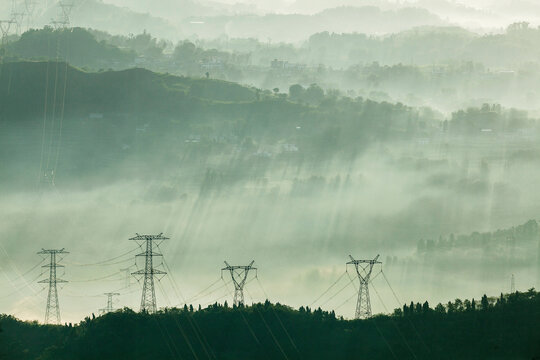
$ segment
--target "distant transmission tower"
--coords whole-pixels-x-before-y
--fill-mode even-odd
[[[13,20],[15,27],[15,33],[16,35],[20,35],[21,33],[22,25],[26,14],[23,12],[12,12],[11,17],[12,21]]]
[[[26,20],[26,29],[29,30],[31,26],[32,24],[33,26],[33,18],[37,2],[35,1],[37,0],[24,0],[24,9]]]
[[[49,267],[49,278],[39,281],[39,283],[48,283],[49,285],[45,318],[45,324],[53,323],[60,324],[61,322],[60,309],[59,304],[57,287],[57,283],[65,283],[68,281],[57,278],[57,268],[65,266],[58,264],[57,255],[62,254],[69,254],[64,249],[56,250],[51,249],[49,250],[43,249],[36,254],[45,255],[50,255],[50,263],[41,267]]]
[[[57,20],[54,20],[51,22],[55,28],[68,28],[70,25],[70,18],[71,12],[74,6],[73,2],[69,1],[60,1],[58,5],[59,6],[61,11],[59,16]]]
[[[2,51],[4,52],[6,51],[6,47],[8,43],[9,38],[8,38],[11,27],[17,23],[12,19],[8,19],[10,20],[0,20],[0,24],[1,40]]]
[[[113,304],[113,296],[117,296],[120,295],[119,293],[111,292],[108,293],[105,293],[103,294],[107,296],[107,305],[106,307],[99,310],[101,314],[103,314],[114,311]]]
[[[249,265],[245,266],[230,266],[225,260],[226,267],[221,270],[223,271],[229,271],[233,282],[235,287],[234,299],[233,300],[234,305],[239,306],[244,304],[244,300],[243,289],[250,270],[254,270],[257,271],[257,268],[253,267],[254,261],[252,261]]]
[[[372,260],[356,260],[349,254],[351,261],[346,263],[347,265],[351,264],[355,266],[356,271],[360,284],[358,292],[358,297],[356,309],[355,314],[355,319],[363,319],[370,318],[372,315],[369,291],[369,287],[370,277],[372,273],[375,264],[382,264],[378,261],[379,255],[378,255]]]
[[[140,256],[145,258],[145,266],[144,270],[141,270],[131,273],[135,276],[142,276],[143,280],[144,280],[142,293],[140,311],[143,312],[154,313],[157,311],[155,291],[154,281],[154,277],[167,274],[166,273],[153,267],[153,256],[162,256],[162,254],[154,252],[154,243],[169,239],[161,234],[156,235],[142,235],[136,234],[136,236],[128,240],[132,240],[141,242],[146,245],[146,250],[142,253],[135,255]]]
[[[130,267],[126,268],[120,269],[120,271],[125,272],[126,275],[125,280],[125,288],[129,288],[131,284],[131,272],[130,274],[131,268]]]
[[[511,276],[511,288],[510,292],[513,293],[517,292],[516,291],[515,286],[515,277],[513,273]]]

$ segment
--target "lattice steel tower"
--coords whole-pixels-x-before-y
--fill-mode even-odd
[[[39,283],[48,283],[49,285],[45,317],[45,324],[49,324],[52,321],[57,324],[61,323],[60,309],[59,304],[57,287],[57,283],[65,283],[68,281],[57,278],[57,268],[65,266],[58,264],[57,255],[62,254],[69,254],[63,249],[57,250],[51,249],[49,250],[43,249],[39,252],[37,254],[50,256],[50,261],[48,265],[44,265],[41,267],[49,268],[49,278],[39,281]]]
[[[126,267],[128,268],[124,268],[120,269],[120,271],[125,272],[126,277],[125,278],[125,288],[129,288],[131,284],[131,267]]]
[[[515,283],[515,277],[513,273],[511,276],[511,287],[510,291],[511,293],[515,293],[516,292]]]
[[[100,313],[103,314],[114,311],[113,304],[113,296],[118,296],[121,294],[113,292],[108,292],[110,293],[105,293],[103,294],[107,296],[107,305],[105,308],[99,309]]]
[[[347,265],[351,264],[355,266],[355,268],[360,284],[358,292],[358,297],[355,314],[355,319],[365,319],[371,317],[372,315],[369,291],[369,287],[370,277],[372,273],[375,264],[383,264],[378,261],[379,255],[378,255],[372,260],[356,260],[350,255],[351,262],[347,262]]]
[[[253,267],[254,261],[252,261],[249,265],[245,266],[230,266],[225,260],[226,267],[221,270],[223,271],[229,271],[233,282],[235,287],[234,299],[233,300],[234,305],[239,306],[244,304],[244,300],[243,289],[247,279],[249,271],[253,270],[257,271],[257,268]]]
[[[146,246],[146,250],[135,256],[144,257],[145,261],[145,266],[144,270],[141,270],[131,273],[135,276],[142,276],[144,280],[141,300],[140,311],[142,312],[155,313],[157,310],[154,281],[154,277],[167,274],[166,273],[153,267],[153,257],[163,255],[154,251],[154,245],[158,246],[163,240],[168,240],[168,238],[163,236],[161,232],[159,235],[142,235],[136,234],[136,236],[128,240],[139,241]]]

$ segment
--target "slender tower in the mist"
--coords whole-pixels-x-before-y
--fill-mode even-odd
[[[235,287],[234,299],[233,300],[234,305],[239,306],[244,304],[244,300],[243,289],[247,279],[250,270],[257,270],[257,268],[253,267],[254,261],[252,261],[249,265],[245,266],[230,266],[225,260],[226,267],[221,270],[223,271],[229,271],[233,282]]]
[[[349,256],[351,260],[347,265],[351,264],[354,265],[359,281],[358,299],[355,314],[355,319],[365,319],[371,317],[372,315],[369,291],[369,287],[370,277],[372,273],[375,264],[382,264],[379,260],[378,262],[379,254],[372,260],[355,260],[350,254]]]
[[[41,267],[49,268],[49,275],[48,279],[44,279],[38,282],[41,283],[48,283],[49,285],[45,317],[45,323],[48,324],[53,323],[60,324],[61,320],[59,303],[57,287],[57,283],[65,283],[68,281],[58,278],[57,277],[57,268],[65,266],[58,264],[57,255],[64,254],[69,254],[63,249],[58,250],[50,249],[49,250],[43,249],[38,254],[41,255],[50,255],[50,261],[48,265],[44,265]]]
[[[108,292],[110,293],[105,293],[103,294],[107,296],[107,306],[104,308],[100,309],[100,313],[103,314],[105,314],[113,311],[114,310],[113,305],[113,296],[118,296],[121,294],[114,292]]]
[[[136,236],[128,240],[142,242],[142,246],[145,246],[145,251],[135,256],[144,257],[145,261],[145,265],[144,269],[131,273],[135,276],[141,276],[143,279],[143,286],[140,309],[141,312],[155,313],[157,310],[155,290],[154,281],[154,277],[167,274],[166,273],[153,267],[153,257],[163,255],[154,251],[154,246],[159,246],[159,242],[169,239],[161,234],[155,235],[142,235],[136,234]]]

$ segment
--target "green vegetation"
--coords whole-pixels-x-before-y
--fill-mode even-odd
[[[538,240],[539,230],[537,220],[529,220],[524,224],[506,229],[500,229],[496,231],[483,233],[475,232],[468,235],[457,235],[451,234],[447,237],[442,236],[437,240],[432,239],[424,240],[419,240],[417,247],[418,254],[431,254],[438,252],[451,251],[455,249],[465,249],[492,248],[490,249],[509,247],[516,248],[516,246],[526,246],[530,244],[536,245]]]
[[[21,35],[19,39],[8,46],[6,51],[9,56],[29,60],[65,60],[74,66],[85,67],[96,69],[113,67],[114,68],[125,67],[126,64],[133,63],[135,56],[135,52],[121,50],[117,47],[102,41],[98,42],[94,36],[86,30],[81,28],[65,29],[54,29],[50,27],[45,27],[44,29],[36,30],[30,30]]]
[[[28,133],[23,142],[3,143],[8,149],[20,148],[16,156],[9,155],[9,162],[18,166],[29,162],[25,155],[32,152],[35,162],[40,151],[43,122],[47,122],[45,132],[51,130],[55,141],[59,130],[47,124],[62,121],[64,136],[62,145],[71,156],[62,160],[67,172],[90,172],[95,174],[107,169],[104,163],[105,159],[116,158],[116,169],[121,168],[121,160],[136,159],[150,166],[161,166],[168,156],[177,157],[179,152],[189,152],[189,158],[205,157],[214,154],[228,154],[239,150],[242,157],[250,157],[266,145],[280,147],[279,143],[292,144],[300,150],[294,152],[297,159],[319,160],[339,154],[349,158],[361,152],[372,142],[409,138],[431,131],[429,125],[435,121],[433,113],[413,109],[399,104],[379,103],[359,98],[354,99],[323,94],[323,90],[314,86],[306,90],[302,103],[289,100],[286,96],[213,79],[179,77],[137,69],[114,72],[88,73],[62,63],[46,62],[5,63],[0,76],[0,122],[5,129],[17,133],[21,127],[35,130]],[[195,137],[196,143],[189,141],[191,136]],[[145,143],[145,147],[137,146],[141,141]],[[95,148],[96,141],[101,145]]]
[[[147,359],[150,354],[157,359],[252,359],[256,358],[277,359],[345,359],[358,358],[381,359],[500,359],[505,358],[530,359],[540,355],[540,294],[532,289],[525,293],[515,293],[494,298],[483,297],[476,300],[456,300],[432,308],[427,302],[407,305],[395,310],[393,315],[378,315],[368,320],[350,321],[337,318],[333,313],[307,307],[296,310],[279,304],[273,305],[268,302],[240,308],[217,304],[196,311],[192,306],[165,309],[154,315],[139,313],[126,309],[98,317],[88,317],[76,325],[48,326],[20,321],[10,316],[0,316],[0,322],[4,330],[0,335],[0,350],[3,357],[14,360],[23,359]]]

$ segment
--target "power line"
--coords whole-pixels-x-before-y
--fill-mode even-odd
[[[286,335],[290,342],[293,347],[298,354],[300,354],[300,353],[295,343],[282,321],[273,307],[271,307],[271,309],[279,323],[282,329]],[[256,278],[258,284],[266,298],[268,300],[269,298],[261,283],[257,275]]]
[[[403,334],[397,325],[391,317],[390,316],[390,320],[394,326],[397,330],[399,334],[406,346],[409,351],[413,356],[416,360],[418,358],[417,357],[415,353],[411,347]],[[375,292],[378,298],[386,312],[388,313],[388,310],[386,306],[378,292],[372,282],[371,285]]]
[[[209,359],[213,358],[216,359],[215,354],[207,339],[198,324],[195,318],[187,314],[187,319],[190,324],[192,329],[205,353]],[[175,279],[172,274],[173,273],[168,264],[163,257],[162,259],[164,265],[166,269],[170,274],[169,279],[171,281],[172,287],[178,299],[181,297],[186,305],[186,301]],[[178,322],[175,316],[174,319],[178,327],[183,333],[183,329],[179,321]]]
[[[343,272],[341,276],[331,285],[318,297],[309,305],[311,307],[325,295],[340,281],[347,272]]]
[[[93,263],[70,263],[69,265],[79,266],[82,267],[93,266],[112,265],[117,264],[122,262],[126,262],[129,260],[127,259],[117,263],[108,263],[130,254],[138,250],[137,248],[128,251],[122,254],[108,259]],[[129,258],[130,261],[133,258]]]

